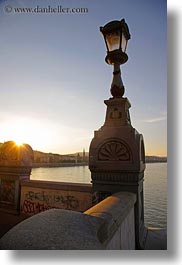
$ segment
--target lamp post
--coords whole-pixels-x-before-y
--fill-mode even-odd
[[[107,63],[114,66],[113,76],[113,80],[111,86],[111,93],[114,99],[115,98],[121,98],[124,94],[124,86],[121,77],[120,65],[125,63],[128,59],[128,57],[126,53],[127,43],[130,38],[129,28],[128,27],[124,19],[120,20],[122,21],[112,21],[108,23],[103,27],[100,27],[100,30],[104,37],[105,43],[106,43],[107,53],[105,60]]]
[[[130,118],[129,109],[131,105],[129,101],[124,95],[124,86],[121,78],[120,65],[125,63],[128,59],[128,57],[126,53],[127,43],[130,38],[130,35],[128,27],[123,18],[121,21],[113,21],[100,28],[100,30],[103,34],[107,49],[106,62],[114,66],[113,79],[111,86],[111,90],[112,98],[104,101],[107,107],[104,125],[98,130],[94,132],[94,137],[91,142],[89,152],[89,168],[91,172],[91,176],[93,187],[94,196],[97,202],[114,193],[121,192],[128,192],[135,193],[137,198],[134,211],[135,219],[135,244],[137,249],[143,249],[145,231],[144,222],[144,209],[143,184],[145,165],[145,152],[143,136],[132,126]]]

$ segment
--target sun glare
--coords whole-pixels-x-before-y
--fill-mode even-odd
[[[48,144],[51,138],[49,133],[48,130],[45,125],[41,124],[37,120],[20,118],[15,118],[17,119],[12,119],[5,122],[1,125],[1,139],[3,139],[3,141],[8,141],[12,140],[13,141],[19,146],[23,144],[24,143],[29,144],[34,149],[40,150]]]
[[[15,143],[17,146],[22,146],[23,144],[24,143],[20,140],[16,140]]]

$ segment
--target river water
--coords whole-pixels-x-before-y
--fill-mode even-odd
[[[145,224],[146,226],[162,228],[167,227],[167,163],[152,163],[150,164],[146,164],[145,176],[144,181],[144,200],[145,206],[144,210],[145,218]],[[31,178],[33,180],[39,180],[54,181],[63,182],[86,183],[91,183],[91,175],[88,166],[78,166],[76,167],[65,167],[43,168],[33,168]]]

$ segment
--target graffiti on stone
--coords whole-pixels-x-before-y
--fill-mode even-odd
[[[40,213],[40,212],[54,208],[58,208],[57,207],[53,207],[37,202],[30,201],[28,200],[24,200],[22,207],[22,209],[21,209],[23,213],[27,214],[31,214],[29,215],[33,214]]]
[[[73,210],[79,207],[79,200],[74,197],[74,196],[51,192],[41,191],[36,192],[34,191],[29,191],[24,194],[24,199],[22,202],[21,207],[21,211],[27,214],[35,214],[49,209],[56,208]]]
[[[9,203],[13,204],[15,199],[15,181],[5,180],[1,180],[0,191],[0,201],[5,203]]]

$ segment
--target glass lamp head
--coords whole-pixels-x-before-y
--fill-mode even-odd
[[[117,20],[107,23],[104,27],[100,27],[100,30],[104,37],[104,38],[106,45],[107,51],[107,55],[105,59],[108,64],[112,64],[117,63],[121,64],[125,63],[128,59],[128,57],[126,53],[127,43],[130,38],[130,35],[128,27],[124,19],[120,20],[122,21],[117,21]]]

